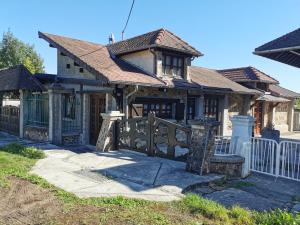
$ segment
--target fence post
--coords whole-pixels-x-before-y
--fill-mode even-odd
[[[22,90],[18,91],[20,92],[20,103],[19,118],[19,137],[22,138],[24,137],[24,91]]]
[[[153,141],[154,136],[153,132],[155,132],[154,129],[154,114],[150,113],[148,115],[148,133],[147,148],[148,156],[154,156],[155,152],[154,151],[154,139]]]
[[[232,135],[232,139],[236,140],[236,147],[235,152],[236,154],[245,158],[245,162],[243,165],[242,173],[242,177],[245,177],[249,175],[250,171],[250,167],[249,167],[251,158],[251,154],[248,152],[252,150],[249,147],[249,143],[251,143],[252,133],[253,128],[255,120],[252,116],[233,116],[231,119],[233,128]]]
[[[276,147],[276,151],[275,160],[276,158],[275,165],[275,174],[277,178],[279,175],[280,165],[281,147],[283,143],[284,145],[284,142],[279,142],[281,143],[277,143]],[[285,151],[283,148],[283,157],[285,152]]]

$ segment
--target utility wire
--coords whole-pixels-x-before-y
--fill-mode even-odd
[[[135,1],[136,0],[133,0],[132,3],[129,14],[127,18],[127,20],[123,30],[122,31],[122,41],[124,38],[124,33],[127,27],[131,14]]]

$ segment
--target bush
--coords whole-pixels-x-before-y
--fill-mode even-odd
[[[45,157],[45,153],[43,151],[39,150],[34,147],[27,147],[17,143],[14,143],[7,145],[1,148],[0,147],[0,151],[2,151],[6,152],[23,156],[28,158],[35,159],[41,159]]]

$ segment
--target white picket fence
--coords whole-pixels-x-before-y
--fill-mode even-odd
[[[251,160],[250,169],[253,171],[270,175],[277,177],[282,177],[294,180],[300,181],[300,142],[288,141],[282,141],[278,144],[275,140],[260,138],[252,138],[251,143]]]
[[[300,142],[292,141],[282,141],[278,144],[275,140],[255,137],[251,139],[251,143],[249,143],[250,149],[249,147],[250,155],[249,153],[250,161],[250,170],[256,172],[274,176],[277,177],[281,177],[293,180],[300,181]],[[237,146],[237,140],[229,136],[215,136],[215,155],[232,155],[236,154]]]

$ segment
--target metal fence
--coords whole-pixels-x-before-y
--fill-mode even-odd
[[[236,152],[237,138],[236,138],[229,136],[215,136],[215,155],[232,155],[236,154]]]
[[[48,127],[49,123],[49,103],[48,94],[40,93],[27,93],[24,97],[24,124],[27,125],[37,126],[44,127]]]
[[[281,177],[290,179],[300,181],[300,142],[288,141],[282,141],[279,143],[271,139],[257,138],[252,138],[251,143],[251,163],[250,167],[252,171],[258,172],[277,177]]]
[[[64,94],[62,98],[63,115],[62,118],[62,131],[63,133],[80,132],[81,130],[81,101],[80,96],[77,96],[73,94]]]
[[[20,107],[7,105],[8,106],[1,106],[0,109],[0,130],[1,130],[17,135],[19,135],[19,127],[20,119],[19,121],[20,114],[19,116],[20,111],[19,108]]]

